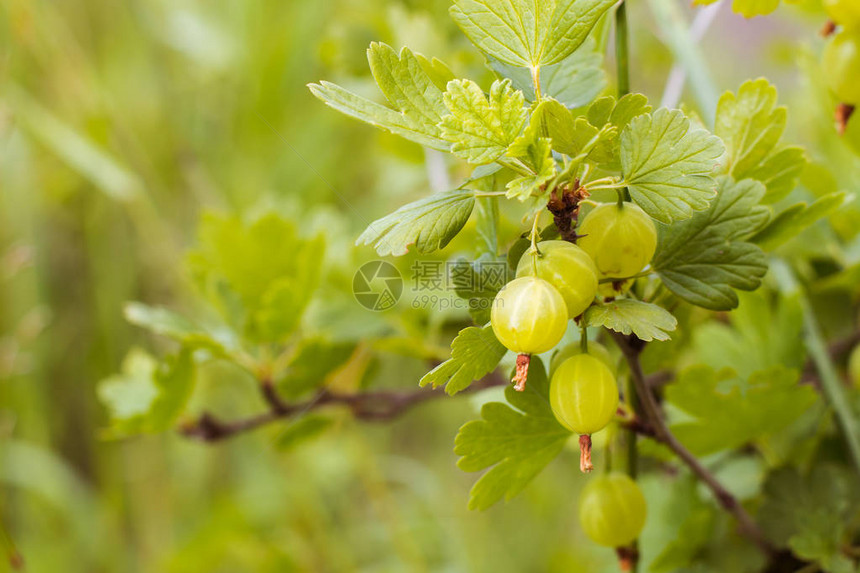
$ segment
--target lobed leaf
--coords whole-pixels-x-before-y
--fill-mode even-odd
[[[430,196],[406,205],[392,213],[370,224],[366,230],[357,238],[356,245],[372,245],[380,256],[392,255],[397,256],[407,254],[409,245],[414,245],[415,251],[425,254],[445,247],[462,228],[469,218],[475,203],[474,191],[469,190],[455,190],[446,192],[435,193]]]
[[[557,422],[548,403],[548,382],[545,369],[539,358],[532,357],[526,391],[518,392],[511,388],[506,389],[506,398],[511,405],[493,402],[484,405],[481,412],[482,419],[469,422],[460,428],[455,441],[455,454],[462,456],[457,465],[464,471],[473,472],[490,468],[474,485],[470,494],[469,509],[485,510],[503,498],[508,501],[518,494],[541,470],[561,452],[571,433]]]
[[[752,290],[757,289],[767,270],[766,256],[759,247],[743,240],[760,228],[768,219],[768,209],[757,205],[765,192],[763,184],[753,180],[735,182],[727,175],[720,179],[716,198],[707,210],[696,214],[692,218],[660,229],[657,253],[651,264],[667,287],[675,294],[690,303],[714,310],[728,310],[737,306],[738,298],[733,289]]]
[[[843,191],[829,194],[819,198],[811,204],[797,203],[787,208],[776,216],[771,222],[752,237],[750,241],[758,245],[764,250],[772,250],[798,235],[804,230],[835,211],[846,202],[846,195]]]
[[[454,80],[448,83],[448,88],[444,95],[444,102],[450,113],[442,118],[440,125],[443,137],[451,142],[450,152],[472,163],[482,164],[494,161],[504,154],[507,149],[521,133],[526,122],[523,93],[512,89],[510,80],[496,81],[492,84],[488,99],[478,85],[469,80]]]
[[[473,381],[477,380],[489,374],[495,369],[507,350],[496,338],[491,328],[488,324],[482,328],[476,327],[468,327],[460,331],[451,344],[451,358],[437,366],[422,377],[419,383],[421,387],[431,384],[435,388],[445,383],[447,394],[452,395],[469,387]]]
[[[405,47],[398,54],[390,47],[382,43],[373,43],[368,50],[368,58],[373,75],[380,89],[394,109],[384,106],[353,93],[333,83],[322,81],[317,84],[309,84],[309,88],[316,97],[331,107],[345,114],[430,148],[447,151],[450,145],[441,136],[438,124],[446,110],[442,101],[442,90],[436,83],[451,74],[444,64],[437,60],[429,61]]]
[[[535,69],[560,62],[570,55],[584,42],[599,19],[614,4],[616,0],[456,0],[450,10],[451,16],[471,42],[488,55],[507,64]]]
[[[607,303],[592,305],[585,313],[585,322],[590,326],[602,326],[614,331],[627,335],[634,333],[640,340],[647,341],[657,340],[662,341],[671,339],[668,332],[675,330],[677,321],[675,317],[660,306],[631,299],[618,299]]]
[[[633,200],[655,219],[664,223],[686,219],[692,216],[693,212],[705,210],[714,195],[715,182],[712,175],[724,150],[720,140],[703,129],[692,127],[689,119],[681,111],[662,108],[651,114],[643,114],[633,118],[621,134],[620,152],[622,171]]]
[[[721,98],[718,104],[715,125],[715,134],[721,138],[726,146],[725,172],[731,175],[737,180],[748,178],[759,180],[767,187],[764,202],[774,203],[792,191],[806,162],[803,149],[795,147],[778,147],[786,126],[787,112],[785,106],[777,106],[777,89],[764,78],[744,83],[735,94],[727,91]]]

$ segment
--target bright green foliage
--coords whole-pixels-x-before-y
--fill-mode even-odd
[[[267,215],[249,224],[245,224],[237,217],[227,217],[211,213],[204,216],[199,232],[199,247],[188,256],[197,284],[231,324],[253,339],[261,341],[279,342],[285,340],[296,328],[319,280],[323,256],[323,241],[321,237],[309,240],[301,238],[292,224],[274,214]]]
[[[333,83],[322,81],[318,84],[310,84],[309,88],[315,96],[333,108],[345,114],[388,131],[425,146],[441,150],[448,150],[449,145],[441,136],[438,123],[447,112],[442,100],[442,91],[434,82],[419,59],[407,48],[403,48],[399,55],[390,47],[381,43],[373,43],[368,50],[368,58],[371,69],[379,87],[394,109],[379,104],[352,93]],[[435,68],[447,69],[441,64]]]
[[[778,214],[763,228],[749,240],[766,250],[773,250],[796,236],[817,222],[833,213],[846,203],[846,194],[842,192],[837,192],[820,197],[810,204],[803,202],[792,205]]]
[[[450,11],[453,18],[471,41],[484,52],[502,62],[516,66],[536,69],[562,61],[572,53],[583,43],[598,20],[615,2],[610,0],[456,0]]]
[[[759,519],[766,534],[780,546],[788,546],[798,558],[817,562],[824,571],[835,573],[854,573],[856,569],[851,561],[843,553],[843,540],[852,538],[857,532],[856,519],[850,527],[844,522],[860,510],[860,499],[856,485],[857,477],[838,466],[825,464],[813,466],[808,476],[801,475],[795,468],[787,468],[775,471],[765,485],[765,502],[760,511]]]
[[[559,365],[552,375],[550,387],[550,403],[553,413],[561,424],[573,432],[582,435],[589,435],[604,429],[615,416],[619,401],[619,392],[616,380],[608,366],[598,358],[589,354],[577,354],[567,359]]]
[[[449,113],[443,117],[440,124],[444,138],[451,142],[450,151],[455,155],[475,164],[489,163],[498,159],[519,136],[526,122],[523,93],[513,89],[509,80],[495,81],[491,87],[490,93],[488,97],[475,82],[466,79],[450,81],[444,96],[444,101]]]
[[[533,119],[538,118],[552,141],[552,150],[574,157],[584,155],[588,157],[599,152],[602,141],[609,138],[614,133],[608,130],[603,133],[588,122],[586,118],[582,116],[576,117],[574,113],[557,101],[550,99],[545,99],[533,112]],[[605,156],[605,150],[601,157]]]
[[[451,358],[436,367],[421,378],[420,385],[432,384],[434,388],[446,383],[446,392],[451,395],[469,387],[472,382],[490,373],[495,369],[507,350],[496,338],[490,325],[481,328],[471,327],[461,330],[451,345]]]
[[[778,366],[754,373],[748,380],[739,380],[731,370],[718,372],[706,367],[693,367],[683,372],[676,381],[666,387],[666,399],[696,420],[673,423],[671,429],[682,443],[696,455],[706,455],[740,446],[768,436],[786,427],[816,401],[816,393],[811,387],[798,385],[797,371]]]
[[[677,319],[670,313],[660,306],[631,299],[621,298],[606,303],[593,305],[586,311],[585,316],[586,323],[590,326],[603,326],[609,329],[628,335],[632,333],[642,340],[647,341],[657,340],[662,341],[671,339],[668,333],[676,329]]]
[[[570,319],[577,317],[592,303],[597,293],[598,280],[596,267],[587,253],[577,246],[565,241],[554,240],[537,243],[539,253],[528,252],[521,258],[517,267],[517,276],[536,276],[550,283],[557,289],[564,299]]]
[[[825,78],[829,86],[840,102],[853,105],[860,104],[860,62],[860,31],[852,30],[844,30],[837,33],[828,41],[823,54],[822,66],[825,72]]]
[[[653,218],[664,223],[687,219],[695,212],[706,209],[714,194],[715,185],[712,175],[724,150],[721,140],[702,129],[692,126],[690,120],[680,111],[661,108],[651,114],[643,114],[633,118],[621,134],[620,154],[623,175],[633,200]]]
[[[313,389],[324,385],[328,377],[344,365],[351,357],[355,349],[355,344],[346,342],[331,342],[317,338],[310,338],[300,342],[294,350],[285,372],[276,383],[277,388],[285,397],[295,398]]]
[[[469,190],[455,190],[434,194],[404,206],[392,213],[371,223],[356,241],[356,245],[372,245],[380,256],[394,255],[399,256],[406,254],[410,245],[414,245],[415,252],[426,254],[442,248],[461,230],[469,218],[475,203],[474,191]]]
[[[744,83],[735,94],[727,91],[720,99],[717,110],[715,134],[721,138],[726,146],[725,172],[737,179],[753,178],[765,184],[767,191],[763,201],[767,203],[777,202],[793,190],[806,162],[803,150],[797,147],[788,147],[779,145],[786,126],[787,109],[783,106],[777,106],[777,89],[764,78]]]
[[[529,276],[522,276],[508,283],[498,294],[494,300],[491,312],[491,324],[496,337],[506,348],[518,354],[538,354],[549,351],[560,342],[568,327],[568,310],[563,297],[550,283],[540,278]]]
[[[204,348],[216,355],[223,354],[225,350],[221,342],[217,340],[213,334],[195,324],[185,317],[167,309],[159,307],[152,307],[136,302],[129,302],[124,308],[124,314],[127,321],[136,326],[144,328],[157,335],[168,337],[189,348]]]
[[[539,119],[533,115],[529,125],[521,136],[516,139],[506,152],[508,156],[520,159],[524,163],[533,171],[534,175],[523,176],[512,180],[507,186],[507,196],[524,201],[532,196],[541,194],[540,186],[546,183],[556,175],[555,163],[551,153],[551,139],[541,136],[541,127]]]
[[[690,567],[696,560],[703,547],[713,539],[715,518],[713,507],[701,499],[697,482],[688,475],[683,475],[667,488],[665,482],[659,485],[660,490],[669,491],[662,506],[655,504],[652,497],[648,495],[650,524],[658,523],[661,528],[666,530],[668,541],[660,552],[653,559],[647,569],[651,573],[672,573]],[[649,545],[655,545],[652,537]],[[650,493],[646,488],[645,495]]]
[[[752,180],[737,182],[725,176],[720,179],[717,197],[706,211],[697,214],[691,219],[661,229],[657,253],[652,264],[668,288],[679,297],[693,304],[715,310],[727,310],[737,306],[738,300],[733,289],[753,290],[758,287],[767,270],[766,258],[760,248],[743,240],[760,228],[768,219],[767,209],[757,205],[766,192],[762,184]]]
[[[141,433],[156,433],[170,429],[184,409],[193,388],[195,367],[190,350],[183,350],[177,355],[167,358],[161,364],[141,350],[131,350],[124,360],[121,373],[101,381],[98,388],[99,397],[108,408],[111,424],[106,434],[112,437],[124,437]]]
[[[605,138],[597,152],[591,155],[593,159],[601,163],[603,167],[607,169],[620,170],[620,135],[633,118],[650,113],[652,108],[648,103],[647,97],[641,94],[628,94],[617,100],[611,96],[605,96],[595,101],[589,108],[586,115],[588,122],[598,130],[603,130],[607,125],[615,127],[613,131],[605,132]]]
[[[528,384],[523,392],[518,392],[511,387],[507,388],[505,394],[508,404],[494,402],[483,405],[481,419],[469,422],[462,426],[456,437],[454,452],[461,457],[457,466],[468,473],[490,468],[474,485],[470,494],[469,509],[485,510],[503,498],[508,501],[518,494],[542,469],[560,453],[571,434],[557,422],[549,405],[549,384],[544,367],[539,358],[533,356],[529,369]]]
[[[645,524],[647,512],[645,497],[636,482],[627,475],[619,472],[594,477],[581,492],[579,508],[579,520],[584,532],[596,543],[608,547],[621,547],[632,543],[639,535]]]
[[[575,108],[587,105],[605,89],[607,83],[605,71],[602,66],[603,58],[593,38],[589,37],[575,52],[557,64],[541,67],[539,75],[542,95],[557,100],[569,108]],[[489,63],[493,70],[502,76],[511,79],[514,88],[522,91],[527,101],[534,101],[535,97],[532,75],[528,69],[506,64],[492,58]]]

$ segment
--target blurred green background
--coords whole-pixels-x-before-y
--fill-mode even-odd
[[[351,246],[366,224],[444,181],[420,148],[342,117],[315,100],[304,85],[325,78],[373,95],[363,50],[374,39],[442,58],[459,74],[488,78],[481,59],[447,17],[447,0],[205,1],[4,0],[0,14],[0,520],[34,572],[535,571],[599,571],[616,567],[613,553],[584,542],[576,521],[576,493],[582,483],[574,451],[554,462],[519,498],[483,513],[466,511],[467,492],[475,477],[457,470],[451,440],[488,394],[428,403],[389,425],[362,424],[341,416],[334,431],[291,451],[273,446],[277,426],[210,446],[171,433],[120,441],[102,439],[106,416],[96,397],[95,384],[116,372],[130,347],[165,347],[124,322],[121,306],[130,299],[198,313],[183,261],[204,208],[248,216],[272,210],[327,239],[325,281],[311,313],[319,330],[352,328],[358,337],[395,331],[403,344],[427,331],[444,350],[448,341],[426,312],[377,317],[348,313],[332,323],[330,303],[361,262],[375,255]],[[821,192],[857,180],[857,163],[831,132],[828,96],[814,79],[820,15],[788,7],[769,17],[746,21],[723,8],[700,48],[711,68],[712,94],[735,88],[745,79],[766,74],[781,90],[781,100],[805,112],[791,114],[788,140],[814,144],[812,159],[837,174],[821,184]],[[673,60],[669,20],[657,21],[645,2],[632,1],[632,87],[659,102]],[[263,407],[247,379],[218,366],[203,371],[195,400],[231,418]],[[372,384],[412,390],[428,364],[397,351],[377,353]],[[644,484],[652,509],[643,544],[646,562],[669,541],[672,508],[662,505],[666,486],[649,477]],[[687,2],[654,0],[683,26],[693,17]],[[683,99],[707,116],[702,93],[686,90]]]

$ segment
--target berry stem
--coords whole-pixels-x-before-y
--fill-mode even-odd
[[[580,470],[584,473],[590,473],[594,469],[591,457],[592,447],[591,435],[579,435],[580,457]]]
[[[530,354],[518,354],[516,361],[516,366],[515,375],[512,381],[514,385],[515,390],[520,392],[524,391],[527,379],[530,360]]]

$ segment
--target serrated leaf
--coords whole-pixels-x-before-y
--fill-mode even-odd
[[[595,304],[588,308],[585,314],[586,323],[590,326],[602,326],[614,331],[627,335],[634,333],[640,340],[647,341],[657,340],[662,341],[671,339],[668,333],[676,329],[677,321],[675,317],[660,306],[631,299],[618,299],[604,304]]]
[[[607,84],[606,74],[603,68],[603,55],[597,51],[596,41],[590,36],[576,51],[559,63],[541,67],[539,73],[540,86],[543,97],[553,98],[569,108],[577,108],[587,105],[604,90]],[[491,58],[489,64],[492,69],[503,77],[510,79],[514,88],[522,91],[527,101],[534,101],[535,97],[533,79],[529,69],[504,63]]]
[[[455,190],[434,194],[404,206],[387,216],[373,222],[368,227],[356,241],[356,245],[372,245],[380,256],[392,255],[397,256],[407,254],[409,245],[413,245],[416,252],[426,254],[445,247],[462,228],[469,218],[475,203],[474,191],[469,190]]]
[[[345,114],[425,146],[444,151],[448,150],[449,144],[441,136],[438,123],[447,112],[442,100],[442,90],[435,82],[444,76],[446,67],[441,62],[429,64],[434,73],[434,77],[430,76],[415,53],[404,47],[398,55],[391,47],[381,43],[373,43],[368,50],[368,58],[373,75],[380,89],[394,108],[390,108],[359,96],[335,84],[323,81],[307,86],[315,96],[331,107]]]
[[[598,20],[616,2],[612,0],[456,0],[450,10],[451,16],[469,39],[480,49],[489,55],[505,63],[521,67],[538,68],[560,62],[572,53],[583,43]]]
[[[521,136],[512,143],[507,152],[508,156],[518,158],[532,170],[534,174],[515,178],[507,184],[507,198],[516,198],[523,201],[541,193],[540,186],[546,183],[556,175],[556,167],[551,150],[551,139],[541,136],[541,119],[539,114],[533,114],[529,125]]]
[[[600,163],[604,169],[621,170],[621,165],[619,160],[620,150],[620,135],[624,129],[634,118],[651,112],[652,108],[649,104],[647,97],[641,94],[628,94],[617,100],[611,96],[602,97],[594,102],[589,106],[586,116],[589,124],[600,130],[608,126],[614,126],[614,130],[605,133],[604,139],[590,156],[591,159]]]
[[[123,309],[126,320],[132,324],[148,330],[155,334],[173,339],[188,347],[199,348],[205,348],[216,354],[221,354],[225,352],[223,345],[214,338],[213,334],[198,326],[185,317],[164,308],[150,306],[136,302],[128,302]]]
[[[112,437],[123,437],[144,433],[156,433],[169,429],[185,408],[193,387],[195,369],[191,350],[184,347],[179,354],[168,358],[161,364],[141,350],[132,350],[124,360],[121,373],[100,381],[97,395],[109,411],[111,422],[108,435]]]
[[[777,106],[778,93],[775,87],[764,78],[744,83],[736,94],[727,92],[721,97],[717,108],[715,134],[721,138],[726,146],[725,172],[733,176],[735,180],[750,178],[764,182],[768,191],[764,198],[766,203],[774,203],[791,192],[806,162],[802,148],[778,146],[786,126],[787,109],[783,106]]]
[[[779,431],[791,423],[818,399],[812,387],[798,385],[798,371],[779,366],[756,372],[747,380],[739,380],[733,371],[727,370],[717,372],[707,367],[697,366],[684,371],[674,383],[666,386],[665,395],[667,400],[691,416],[695,420],[672,423],[671,431],[694,454],[702,456],[741,446]]]
[[[478,85],[469,80],[454,80],[448,83],[448,88],[444,95],[444,102],[450,114],[443,116],[440,126],[444,138],[451,142],[450,152],[470,162],[479,164],[492,162],[500,157],[521,133],[526,122],[523,93],[512,89],[510,80],[496,81],[492,84],[488,99]]]
[[[803,231],[818,221],[834,212],[846,202],[846,194],[842,192],[828,194],[819,198],[811,204],[799,203],[790,206],[773,218],[771,222],[752,237],[750,241],[757,244],[765,250],[772,250],[798,235]]]
[[[715,183],[712,175],[724,150],[721,140],[702,129],[692,127],[689,119],[681,111],[662,108],[651,114],[643,114],[632,119],[621,135],[620,149],[622,172],[633,200],[656,220],[665,223],[690,218],[694,212],[706,209],[714,194]]]
[[[291,358],[284,375],[276,382],[278,390],[287,398],[296,398],[311,390],[325,385],[332,374],[346,364],[355,351],[355,344],[347,342],[333,342],[316,338],[310,338],[302,341]]]
[[[506,389],[506,398],[511,405],[496,402],[485,404],[481,412],[482,419],[469,422],[460,428],[455,441],[455,454],[462,456],[457,465],[464,471],[473,472],[490,468],[474,485],[470,494],[469,509],[485,510],[503,498],[508,501],[518,494],[541,470],[561,452],[571,433],[559,424],[553,414],[548,401],[548,382],[545,369],[539,358],[532,357],[526,391],[518,392],[511,388]]]
[[[460,331],[451,344],[451,358],[437,366],[422,377],[419,383],[422,387],[428,384],[432,384],[434,388],[445,384],[448,395],[453,395],[469,387],[473,381],[477,380],[489,374],[495,369],[507,350],[496,338],[491,327],[488,325],[482,328],[476,327],[468,327]]]
[[[679,297],[693,304],[714,310],[728,310],[737,306],[738,298],[733,289],[754,290],[758,287],[767,270],[766,257],[759,247],[743,240],[761,227],[768,218],[767,208],[757,206],[765,191],[762,184],[753,180],[735,182],[727,175],[718,180],[719,185],[716,198],[706,211],[698,213],[690,219],[660,229],[657,253],[651,264],[668,288]]]

